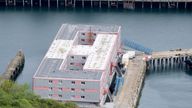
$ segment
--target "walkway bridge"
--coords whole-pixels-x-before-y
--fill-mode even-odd
[[[153,50],[144,46],[133,41],[128,40],[127,39],[125,44],[124,42],[125,45],[131,48],[145,53],[146,54],[150,54],[148,55],[152,54]]]

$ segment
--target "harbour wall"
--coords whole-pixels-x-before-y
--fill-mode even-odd
[[[24,54],[21,50],[17,52],[16,56],[12,59],[8,65],[8,67],[7,67],[5,72],[1,75],[0,76],[0,83],[1,83],[5,80],[10,80],[15,81],[20,73],[21,73],[24,67],[25,59]]]

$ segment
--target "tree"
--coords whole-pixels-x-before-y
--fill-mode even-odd
[[[78,108],[77,105],[71,102],[63,103],[54,100],[48,99],[42,99],[38,96],[34,94],[33,93],[29,88],[30,87],[26,84],[22,85],[18,85],[18,84],[13,82],[9,80],[1,81],[0,79],[1,84],[0,85],[0,108]]]

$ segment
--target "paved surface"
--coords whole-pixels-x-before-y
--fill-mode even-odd
[[[132,60],[130,60],[127,68],[127,72],[124,77],[124,83],[121,89],[118,93],[116,98],[115,99],[115,108],[135,108],[139,99],[139,97],[138,97],[141,91],[141,86],[144,79],[146,64],[143,60],[142,61],[143,56],[138,56]]]
[[[155,52],[152,53],[152,57],[153,59],[158,58],[166,58],[180,56],[184,56],[188,55],[192,56],[192,49],[179,49],[175,50],[171,50],[167,51]]]

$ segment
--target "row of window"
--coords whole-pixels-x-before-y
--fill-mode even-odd
[[[87,58],[85,56],[81,56],[83,57],[81,58],[85,60]],[[72,59],[76,58],[74,56],[70,56],[71,60]]]
[[[79,96],[71,95],[72,99],[73,98],[79,97]],[[81,96],[80,95],[81,99],[84,99],[85,97],[86,96]]]
[[[58,97],[62,98],[64,96],[62,94],[58,94]],[[53,94],[52,94],[47,95],[51,98],[52,96],[53,98]],[[75,95],[71,95],[72,98],[76,98],[76,96]],[[83,99],[86,97],[84,96],[79,96]]]
[[[82,42],[85,42],[85,39],[81,39]],[[95,39],[92,39],[92,41],[95,41]]]
[[[51,97],[54,95],[52,94],[47,95],[50,97]],[[62,97],[62,95],[60,94],[58,94],[58,97]]]
[[[53,83],[53,80],[49,80],[49,83]],[[62,80],[58,80],[59,83],[62,83]]]
[[[81,35],[85,35],[85,33],[81,33]],[[93,33],[94,36],[96,36],[96,33]]]
[[[80,81],[82,82],[80,83],[84,85],[86,83],[84,81]],[[52,84],[53,82],[53,80],[49,80],[49,83]],[[75,81],[71,81],[72,85],[73,84],[77,83]],[[63,81],[62,80],[58,80],[59,83],[63,83]]]
[[[75,81],[71,81],[72,85],[73,84],[77,83]],[[84,85],[86,83],[83,81],[80,83]]]
[[[81,69],[77,69],[71,68],[68,70],[72,70],[73,72],[73,70],[77,71]]]
[[[82,66],[86,64],[85,63],[81,63]],[[74,63],[70,63],[70,65],[74,65]]]
[[[64,89],[60,87],[58,88],[60,92],[61,91]],[[49,87],[49,90],[52,91],[53,89],[53,87]],[[74,92],[75,90],[75,88],[71,88],[71,91]],[[83,88],[81,88],[81,91],[84,92],[86,90]]]

